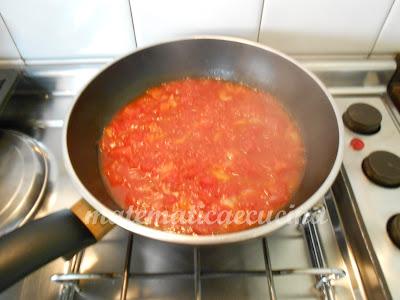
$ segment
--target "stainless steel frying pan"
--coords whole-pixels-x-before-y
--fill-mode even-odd
[[[6,236],[0,238],[0,290],[8,287],[14,282],[54,258],[75,252],[99,239],[112,227],[109,223],[93,225],[87,217],[87,211],[97,211],[119,226],[138,234],[163,241],[194,245],[218,244],[242,241],[269,234],[307,211],[319,201],[332,184],[339,170],[342,158],[343,135],[341,118],[332,98],[318,79],[292,59],[277,51],[259,44],[238,39],[221,37],[199,37],[163,43],[136,51],[118,60],[101,71],[80,93],[68,114],[64,129],[63,144],[64,155],[67,169],[75,185],[84,199],[77,203],[71,210],[63,211],[32,222]],[[296,205],[289,209],[286,214],[266,224],[247,230],[226,234],[201,236],[185,235],[162,231],[144,226],[122,216],[114,211],[121,210],[107,192],[99,172],[97,143],[105,126],[119,109],[134,97],[140,95],[148,88],[166,81],[188,77],[217,77],[227,80],[245,83],[250,86],[270,92],[276,96],[297,121],[304,139],[307,158],[304,178],[292,202]]]

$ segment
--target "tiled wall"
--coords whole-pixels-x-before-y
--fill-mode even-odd
[[[400,1],[396,0],[392,7],[392,8],[384,24],[376,44],[374,48],[375,53],[395,52],[400,53]]]
[[[266,0],[260,33],[260,42],[269,44],[284,51],[299,54],[367,54],[372,50],[373,46],[392,4],[393,0],[300,0],[296,1],[290,0]]]
[[[54,59],[117,56],[136,48],[129,3],[127,0],[11,0],[0,0],[0,11],[20,53],[24,59]]]
[[[119,56],[136,48],[169,39],[198,34],[219,34],[241,37],[266,44],[292,55],[354,55],[365,57],[371,54],[389,54],[400,52],[400,0],[221,0],[57,0],[0,0],[0,60],[18,58],[20,53],[24,60],[94,58],[106,58]]]
[[[19,54],[17,49],[11,37],[3,20],[0,15],[0,59],[5,58],[14,60],[19,58]]]
[[[263,0],[203,0],[199,1],[165,0],[130,0],[138,46],[145,46],[149,44],[168,39],[197,34],[217,34],[235,36],[241,37],[255,41],[257,40],[261,17]]]

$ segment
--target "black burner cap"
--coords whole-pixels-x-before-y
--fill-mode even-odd
[[[395,245],[399,248],[400,248],[400,214],[396,214],[390,218],[387,224],[387,231],[390,238]]]
[[[396,187],[400,186],[400,158],[396,155],[392,153],[385,151],[377,151],[372,153],[363,160],[362,164],[362,168],[365,174],[370,180],[379,185],[386,187]]]
[[[351,105],[350,105],[346,111],[342,116],[344,124],[351,130],[357,133],[364,134],[372,134],[377,132],[380,130],[380,126],[382,119],[382,115],[377,109],[370,105],[363,103],[356,103]]]

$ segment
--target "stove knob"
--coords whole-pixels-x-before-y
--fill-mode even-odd
[[[354,132],[362,134],[372,134],[378,132],[380,129],[382,119],[382,115],[377,109],[370,105],[363,103],[356,103],[351,105],[350,105],[342,117],[344,123],[348,128]]]
[[[381,186],[394,188],[400,186],[400,158],[396,155],[392,153],[385,151],[375,151],[369,155],[363,160],[362,164],[362,168],[365,175],[373,182]]]
[[[387,231],[390,238],[395,245],[399,248],[400,248],[400,214],[396,214],[390,218],[387,224]]]

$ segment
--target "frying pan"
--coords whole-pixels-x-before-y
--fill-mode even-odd
[[[63,150],[67,169],[73,182],[83,198],[69,210],[65,210],[31,222],[7,235],[0,238],[0,290],[4,289],[34,270],[55,258],[71,254],[95,242],[113,227],[109,222],[93,224],[86,213],[97,211],[114,223],[132,232],[162,241],[193,245],[205,245],[237,242],[267,235],[304,213],[317,203],[328,190],[338,173],[342,159],[343,130],[340,116],[332,98],[318,79],[292,59],[277,51],[259,44],[235,38],[215,37],[198,37],[163,43],[136,51],[116,61],[104,69],[91,81],[84,88],[76,99],[67,117],[63,137]],[[251,229],[227,234],[198,236],[166,232],[144,226],[116,213],[120,209],[107,192],[99,172],[97,144],[105,126],[119,109],[148,88],[166,81],[180,79],[186,77],[216,77],[245,84],[272,93],[292,115],[299,125],[304,140],[307,161],[303,180],[293,199],[294,207],[289,208],[286,214],[267,223]]]

